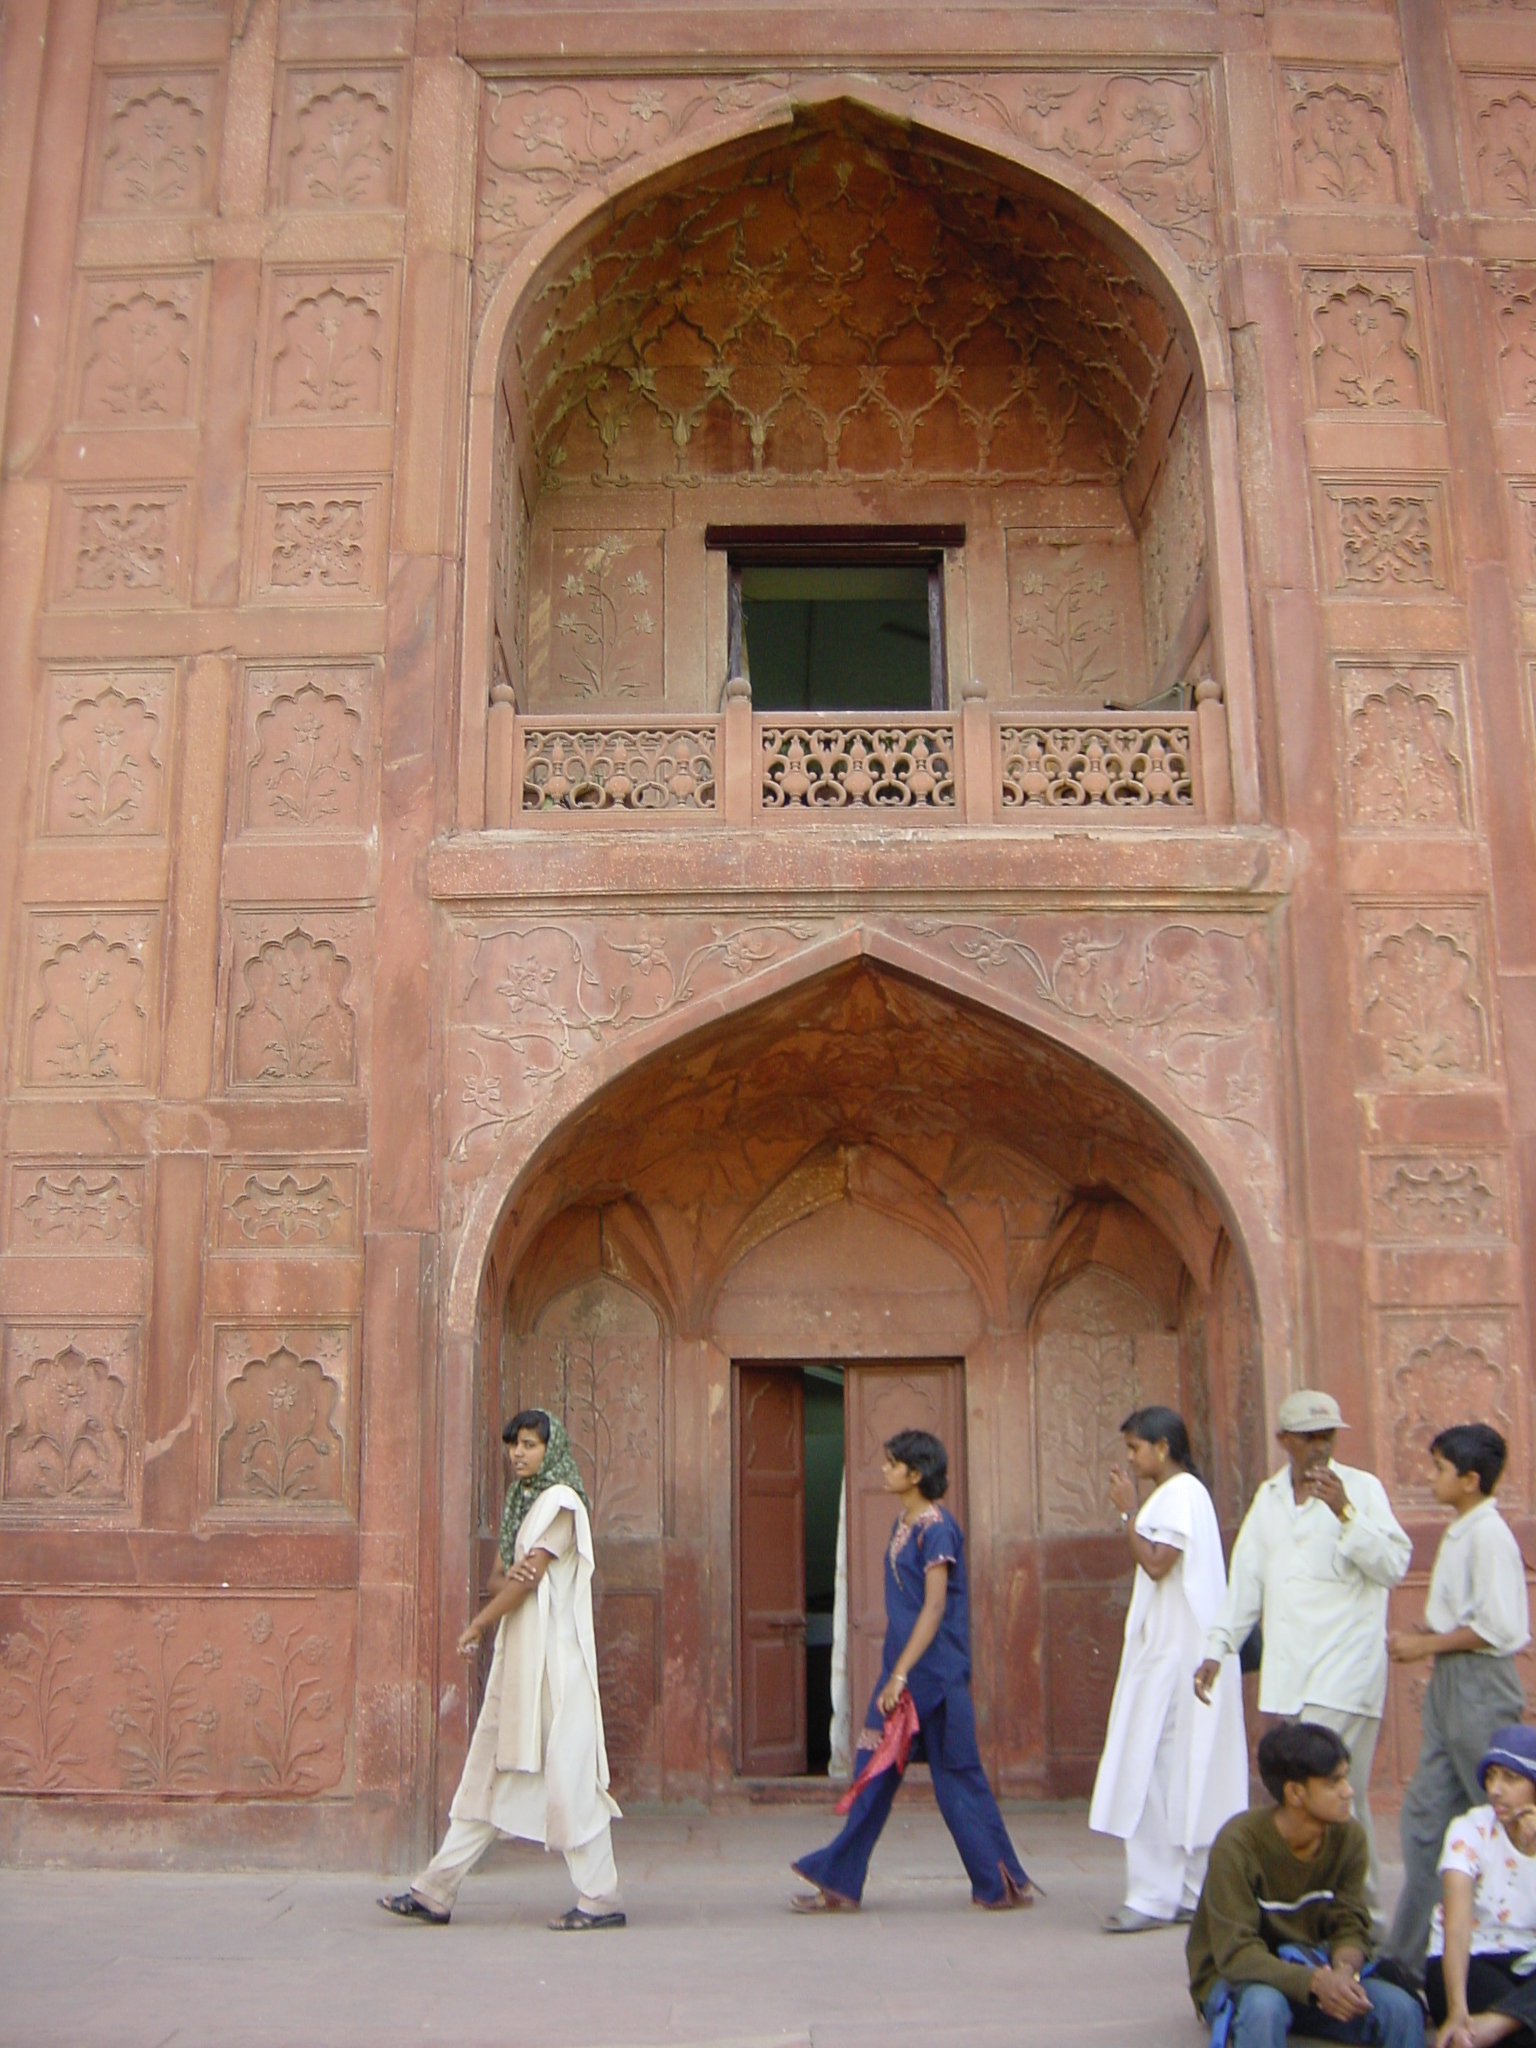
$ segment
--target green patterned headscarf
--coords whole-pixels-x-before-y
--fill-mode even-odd
[[[546,1414],[549,1425],[549,1436],[542,1462],[531,1478],[514,1480],[506,1495],[499,1537],[499,1552],[504,1569],[514,1562],[516,1537],[522,1523],[537,1496],[555,1485],[565,1485],[577,1494],[591,1516],[591,1504],[570,1446],[567,1433],[562,1423],[546,1411],[538,1411]]]

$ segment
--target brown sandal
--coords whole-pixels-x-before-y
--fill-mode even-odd
[[[818,1887],[815,1891],[793,1895],[789,1902],[791,1912],[804,1915],[811,1915],[838,1912],[855,1912],[859,1910],[858,1902],[846,1899]]]

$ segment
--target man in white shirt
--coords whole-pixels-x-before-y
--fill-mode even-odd
[[[1400,1824],[1405,1880],[1392,1926],[1389,1950],[1410,1973],[1422,1972],[1432,1914],[1440,1898],[1439,1863],[1447,1830],[1456,1818],[1484,1802],[1479,1764],[1497,1729],[1522,1721],[1526,1699],[1513,1657],[1531,1641],[1525,1567],[1516,1539],[1499,1514],[1494,1494],[1508,1455],[1503,1437],[1488,1425],[1473,1422],[1443,1429],[1430,1444],[1435,1499],[1454,1512],[1439,1544],[1420,1629],[1392,1634],[1387,1647],[1394,1662],[1408,1664],[1434,1658],[1422,1711],[1423,1733],[1416,1772],[1405,1796]]]
[[[1337,1432],[1346,1427],[1335,1399],[1313,1390],[1289,1395],[1279,1408],[1277,1437],[1288,1463],[1258,1488],[1233,1548],[1226,1601],[1206,1639],[1206,1657],[1195,1674],[1195,1692],[1207,1700],[1224,1658],[1238,1649],[1258,1619],[1262,1621],[1263,1644],[1259,1701],[1260,1712],[1320,1724],[1337,1732],[1349,1750],[1355,1816],[1365,1828],[1370,1851],[1369,1892],[1373,1904],[1379,1892],[1379,1866],[1367,1793],[1387,1683],[1386,1621],[1389,1591],[1405,1576],[1411,1559],[1411,1541],[1393,1516],[1384,1487],[1371,1473],[1333,1463],[1331,1455]]]

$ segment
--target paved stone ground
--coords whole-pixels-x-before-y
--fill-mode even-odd
[[[784,1809],[728,1815],[631,1817],[616,1832],[631,1926],[624,1933],[587,1937],[549,1934],[542,1923],[570,1900],[563,1864],[535,1850],[500,1846],[466,1883],[452,1927],[396,1923],[374,1907],[378,1879],[330,1874],[156,1874],[0,1871],[0,2042],[7,2048],[477,2048],[988,2048],[1029,2048],[1067,2041],[1113,2048],[1200,2048],[1202,2037],[1187,1998],[1180,1933],[1106,1938],[1096,1923],[1121,1895],[1120,1847],[1088,1835],[1082,1811],[1009,1810],[1020,1854],[1050,1897],[1032,1912],[991,1916],[972,1909],[955,1853],[932,1807],[897,1808],[880,1848],[860,1916],[808,1922],[788,1914],[789,1860],[829,1832],[825,1811]]]

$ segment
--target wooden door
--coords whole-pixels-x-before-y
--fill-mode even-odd
[[[798,1369],[740,1367],[737,1386],[737,1568],[739,1767],[746,1776],[803,1775],[807,1761],[804,1521],[804,1386]]]
[[[879,1672],[886,1625],[884,1594],[884,1555],[898,1507],[881,1480],[885,1441],[904,1428],[926,1429],[940,1438],[949,1453],[949,1487],[944,1503],[962,1527],[966,1526],[963,1367],[959,1362],[916,1361],[873,1364],[849,1363],[845,1379],[845,1429],[848,1494],[848,1585],[850,1705],[856,1742]]]

